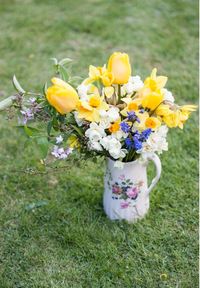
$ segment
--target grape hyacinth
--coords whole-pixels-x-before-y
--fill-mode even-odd
[[[138,117],[137,116],[134,111],[129,111],[131,112],[127,112],[129,122],[130,121],[138,121],[136,122],[140,123],[140,121]]]
[[[131,128],[128,123],[124,122],[121,122],[120,125],[122,131],[126,133],[128,133],[129,132]]]

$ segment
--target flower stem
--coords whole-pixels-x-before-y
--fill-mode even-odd
[[[118,84],[118,103],[122,102],[121,101],[121,86],[122,85]]]

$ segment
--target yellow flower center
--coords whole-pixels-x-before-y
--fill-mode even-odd
[[[138,109],[138,105],[134,102],[130,102],[128,105],[128,110],[130,111],[134,111],[132,110],[136,111]]]
[[[157,122],[155,121],[156,120],[151,117],[150,117],[148,118],[147,118],[145,122],[145,126],[148,128],[152,128],[152,129],[156,128],[157,124]]]
[[[119,122],[117,122],[113,123],[109,128],[109,131],[112,133],[114,133],[118,131],[119,131],[120,127],[120,126]]]
[[[101,102],[99,97],[94,95],[93,97],[92,95],[89,101],[89,105],[93,107],[98,107],[99,106]]]

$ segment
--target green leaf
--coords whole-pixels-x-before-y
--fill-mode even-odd
[[[58,62],[59,65],[62,66],[73,61],[71,58],[65,58],[61,60]]]
[[[64,67],[60,66],[59,67],[59,72],[62,79],[62,80],[67,81],[68,81],[69,75],[67,71]]]
[[[82,130],[81,129],[81,128],[74,126],[76,125],[71,125],[76,132],[81,136],[83,136],[84,135]]]
[[[12,106],[13,103],[16,98],[15,96],[11,96],[1,101],[0,102],[0,111],[2,111]]]
[[[57,58],[49,58],[53,61],[54,65],[58,65],[58,61]]]
[[[15,75],[14,74],[13,78],[12,82],[13,80],[13,84],[16,90],[21,93],[24,94],[27,92],[22,88],[17,79]]]
[[[49,121],[47,125],[47,131],[48,135],[50,135],[52,127],[52,121]]]
[[[16,126],[16,127],[24,132],[25,132],[26,135],[30,137],[37,136],[42,132],[38,129],[33,127],[32,127],[24,125],[20,125]]]
[[[45,137],[38,137],[40,138],[36,138],[36,141],[40,150],[41,156],[43,158],[45,158],[47,155],[49,147],[49,143],[47,138]]]
[[[43,87],[43,94],[46,95],[48,84],[47,86],[47,82],[46,82]]]

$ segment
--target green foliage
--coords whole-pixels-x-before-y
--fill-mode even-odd
[[[161,180],[151,195],[151,206],[148,216],[143,220],[133,225],[109,221],[104,214],[102,206],[103,176],[105,166],[100,159],[96,161],[80,162],[80,158],[61,163],[53,163],[60,168],[46,174],[43,163],[38,162],[42,154],[37,145],[24,145],[26,138],[9,124],[4,114],[0,116],[0,160],[1,200],[0,221],[1,228],[0,243],[1,247],[0,288],[39,288],[104,287],[169,288],[176,287],[185,288],[198,287],[198,245],[198,208],[197,173],[198,145],[197,113],[194,113],[183,130],[172,130],[169,134],[169,152],[161,157],[163,168]],[[47,79],[54,75],[54,71],[49,69],[49,59],[55,56],[59,59],[68,56],[74,60],[73,75],[87,76],[89,64],[98,65],[106,62],[109,54],[114,50],[129,52],[133,65],[133,74],[141,74],[144,78],[154,66],[158,67],[159,74],[169,76],[167,87],[172,90],[179,104],[197,102],[198,92],[197,58],[198,54],[198,5],[197,1],[179,0],[160,1],[156,0],[132,1],[96,0],[78,1],[26,0],[12,1],[1,1],[0,46],[3,56],[0,62],[0,87],[2,99],[9,95],[13,95],[13,88],[11,84],[12,75],[16,73],[22,87],[30,87],[32,91],[39,91]],[[36,165],[39,171],[35,174],[31,172]],[[149,175],[153,177],[153,172],[150,166]],[[22,170],[31,171],[27,175]],[[64,170],[60,166],[69,167]]]

